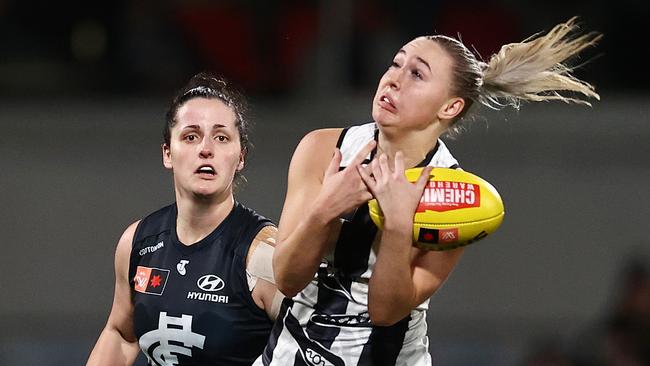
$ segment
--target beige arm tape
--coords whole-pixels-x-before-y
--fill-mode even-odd
[[[251,255],[247,268],[247,273],[255,279],[262,279],[274,284],[275,283],[272,265],[272,260],[274,251],[274,247],[265,241],[260,241]],[[273,242],[273,238],[269,238],[266,240]]]

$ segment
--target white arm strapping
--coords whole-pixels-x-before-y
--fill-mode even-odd
[[[264,241],[260,241],[251,255],[246,271],[249,291],[253,291],[258,278],[265,280],[275,285],[275,283],[272,265],[272,260],[274,251],[274,247]],[[269,240],[273,240],[270,237]]]

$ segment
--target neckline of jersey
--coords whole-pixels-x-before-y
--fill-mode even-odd
[[[426,167],[433,158],[437,152],[440,146],[440,140],[438,139],[433,149],[429,151],[423,160],[414,167],[415,168],[422,167]],[[375,123],[374,127],[375,127],[373,138],[376,143],[375,148],[371,152],[369,161],[372,161],[378,152],[379,142],[378,138],[379,130],[377,125],[375,121]]]
[[[216,242],[221,234],[233,219],[236,210],[240,204],[236,200],[232,209],[220,224],[209,234],[204,238],[190,245],[183,244],[178,238],[176,228],[176,222],[178,213],[176,204],[174,204],[173,213],[170,217],[171,223],[170,222],[171,232],[170,236],[174,247],[176,247],[182,254],[190,254],[210,245]]]

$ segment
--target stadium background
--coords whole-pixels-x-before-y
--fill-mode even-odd
[[[579,14],[586,30],[598,30],[606,34],[600,46],[586,53],[578,62],[590,61],[576,74],[596,85],[603,99],[591,108],[558,104],[524,105],[520,112],[482,112],[483,117],[457,139],[447,141],[465,169],[484,177],[499,189],[507,207],[504,224],[495,235],[469,248],[445,286],[432,298],[429,316],[431,351],[436,365],[532,365],[544,359],[569,365],[596,364],[605,354],[606,342],[622,332],[611,321],[622,310],[640,306],[648,317],[650,243],[648,237],[650,198],[646,196],[650,178],[650,74],[641,53],[646,43],[649,5],[631,1],[466,1],[459,3],[440,1],[142,1],[54,2],[29,0],[0,2],[0,228],[3,240],[0,261],[0,365],[82,365],[107,318],[113,291],[113,254],[117,238],[128,224],[174,199],[170,175],[162,168],[159,149],[164,113],[172,93],[194,73],[207,68],[223,74],[243,87],[252,101],[254,147],[246,172],[249,182],[237,195],[241,201],[275,220],[279,219],[290,156],[301,136],[314,128],[364,122],[370,119],[370,103],[378,79],[398,47],[416,35],[435,33],[458,35],[486,58],[502,44],[518,41]]]

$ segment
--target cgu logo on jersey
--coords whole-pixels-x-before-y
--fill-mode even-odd
[[[193,348],[203,349],[206,337],[192,331],[192,316],[184,314],[180,317],[168,316],[166,312],[160,312],[158,326],[159,327],[142,335],[139,340],[139,345],[147,357],[150,365],[174,366],[179,365],[178,355],[183,355],[191,358]]]
[[[430,181],[425,188],[422,197],[418,206],[416,212],[434,211],[441,212],[464,208],[476,207],[480,207],[480,186],[470,183],[446,181]]]
[[[225,282],[219,277],[213,274],[209,274],[201,277],[197,280],[197,285],[203,292],[197,292],[191,291],[187,293],[187,298],[192,300],[207,301],[218,303],[228,303],[230,298],[226,295],[222,295],[213,293],[222,290],[225,286]]]
[[[165,269],[153,268],[141,266],[138,266],[134,278],[134,290],[141,293],[157,295],[162,295],[169,275],[169,270]]]

